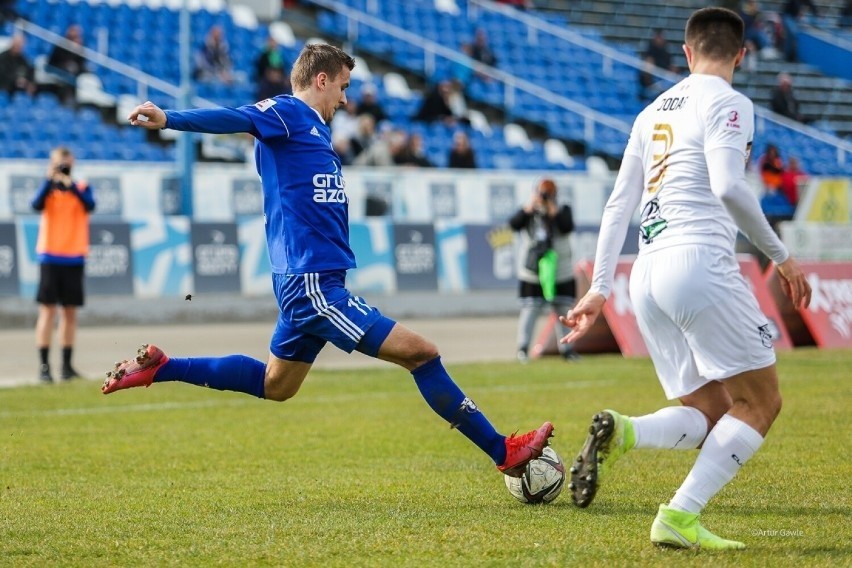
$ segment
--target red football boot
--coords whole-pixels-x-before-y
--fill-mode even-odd
[[[102,387],[103,394],[108,394],[121,389],[144,386],[148,387],[152,383],[157,370],[170,360],[161,349],[153,345],[143,344],[137,351],[137,356],[132,360],[126,360],[116,364],[113,371],[108,372]]]
[[[544,448],[549,445],[549,439],[554,431],[551,422],[545,422],[542,426],[521,436],[512,435],[505,439],[506,451],[506,458],[502,465],[497,466],[498,470],[510,477],[521,477],[528,462],[541,456]]]

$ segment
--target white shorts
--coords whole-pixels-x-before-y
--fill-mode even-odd
[[[632,268],[630,279],[630,295],[637,322],[666,395],[671,400],[689,394],[711,381],[724,379],[748,371],[768,367],[776,362],[768,318],[761,311],[754,295],[740,272],[738,263],[734,255],[718,247],[683,245],[670,247],[638,256]]]

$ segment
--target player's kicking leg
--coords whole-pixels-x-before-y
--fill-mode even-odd
[[[520,477],[527,463],[541,456],[553,433],[553,425],[547,421],[538,428],[520,436],[512,435],[507,437],[498,433],[472,400],[465,395],[448,374],[442,363],[436,346],[416,333],[401,325],[385,318],[374,327],[378,330],[387,325],[381,338],[380,346],[375,353],[370,349],[362,349],[363,343],[380,343],[373,336],[373,328],[366,335],[359,350],[404,367],[410,371],[422,396],[432,409],[492,458],[498,470],[509,476]]]

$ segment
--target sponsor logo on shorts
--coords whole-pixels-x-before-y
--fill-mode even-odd
[[[773,334],[770,328],[770,324],[768,323],[757,327],[763,346],[768,348],[772,348],[773,344]]]

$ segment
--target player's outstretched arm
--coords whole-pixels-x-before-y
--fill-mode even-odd
[[[590,291],[581,299],[573,309],[569,310],[566,315],[559,318],[563,325],[573,330],[560,340],[561,343],[572,343],[585,335],[595,322],[601,311],[607,299],[601,294],[596,292]]]
[[[166,116],[164,111],[149,101],[146,102],[138,106],[129,114],[128,119],[131,125],[138,126],[149,129],[161,129],[166,127]]]
[[[783,292],[787,295],[797,309],[803,309],[808,307],[810,303],[812,292],[811,287],[802,269],[792,257],[788,257],[785,261],[777,265],[776,268],[781,278],[780,280]]]
[[[164,111],[149,101],[136,107],[128,117],[131,125],[152,129],[166,128],[183,131],[218,134],[249,133],[253,135],[259,135],[249,115],[240,109],[221,107],[214,108],[192,109],[181,111],[170,110]]]

